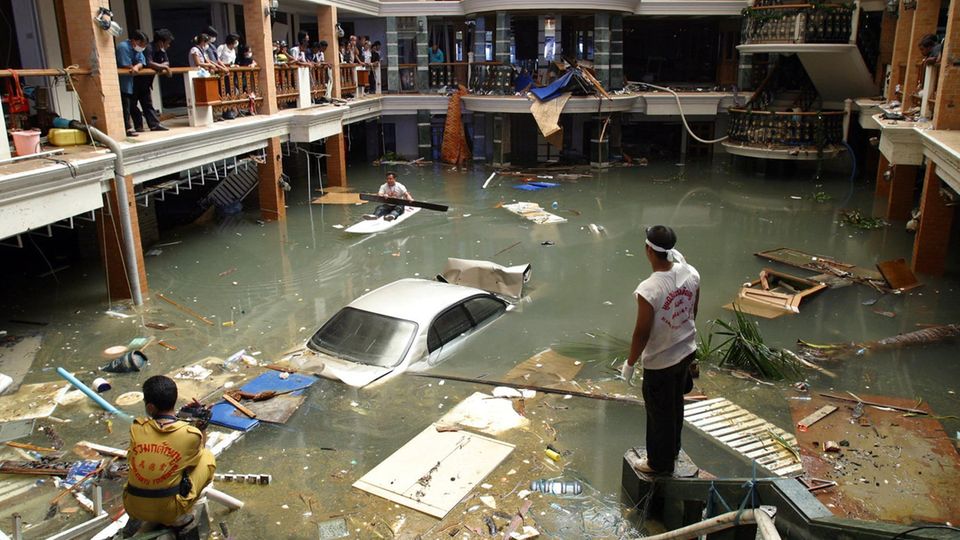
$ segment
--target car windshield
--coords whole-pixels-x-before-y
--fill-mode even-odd
[[[317,331],[308,344],[312,348],[345,359],[365,364],[384,367],[393,367],[401,362],[416,333],[418,326],[415,322],[390,317],[349,307],[341,310]]]

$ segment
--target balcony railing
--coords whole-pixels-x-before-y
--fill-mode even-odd
[[[516,77],[513,67],[509,65],[504,65],[498,62],[484,62],[471,65],[471,80],[469,86],[472,92],[479,94],[514,95],[514,85]]]
[[[328,82],[328,73],[329,67],[325,65],[313,65],[309,67],[310,75],[310,89],[311,99],[316,100],[325,96]]]
[[[360,64],[346,63],[339,64],[341,83],[341,98],[345,95],[356,95],[358,92],[358,84],[357,67],[360,67]]]
[[[299,94],[299,67],[292,65],[275,65],[275,77],[277,106],[281,109],[295,107]]]
[[[821,149],[827,146],[841,144],[844,136],[844,111],[793,112],[749,111],[745,109],[732,108],[728,110],[730,117],[729,139],[734,142],[765,147],[810,147]]]
[[[220,80],[218,85],[220,98],[220,104],[214,107],[214,111],[220,113],[229,110],[250,112],[252,98],[253,106],[253,112],[258,112],[262,101],[260,89],[260,69],[248,67],[234,67],[225,73],[218,73]]]
[[[452,63],[433,63],[429,64],[429,85],[431,89],[437,89],[445,87],[455,87],[468,84],[468,76],[470,65],[465,62],[456,62]]]
[[[854,8],[850,5],[834,4],[773,4],[764,1],[765,4],[743,9],[742,44],[807,43],[850,43],[852,37]]]

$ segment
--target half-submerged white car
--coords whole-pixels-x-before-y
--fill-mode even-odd
[[[475,283],[509,297],[519,297],[522,285],[529,277],[530,265],[506,268],[486,262],[451,259],[446,270],[434,281],[422,279],[400,279],[361,296],[336,313],[308,340],[304,353],[289,360],[293,366],[315,372],[324,377],[339,380],[351,386],[362,387],[386,380],[407,370],[423,370],[438,364],[447,359],[463,340],[507,311],[509,303],[487,290],[458,284],[465,282]]]

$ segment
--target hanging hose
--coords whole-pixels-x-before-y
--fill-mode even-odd
[[[683,124],[689,135],[697,141],[704,144],[715,144],[724,141],[729,137],[726,135],[720,138],[712,140],[706,140],[699,137],[692,131],[686,119],[682,106],[679,94],[672,89],[655,85],[648,83],[632,83],[646,86],[658,90],[669,92],[675,97],[678,108]]]
[[[842,144],[846,147],[850,155],[852,163],[852,168],[849,180],[850,185],[848,194],[842,206],[842,207],[846,207],[853,195],[855,178],[857,174],[857,162],[856,157],[852,148],[846,140],[842,140]]]

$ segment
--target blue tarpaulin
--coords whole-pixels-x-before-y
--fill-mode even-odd
[[[549,85],[541,88],[531,88],[531,92],[539,99],[545,102],[553,99],[559,96],[570,81],[573,76],[574,70],[569,70],[568,72]]]
[[[240,388],[241,391],[252,394],[256,394],[261,392],[272,391],[280,393],[293,391],[291,395],[298,395],[318,379],[312,376],[296,374],[289,374],[286,379],[281,378],[282,373],[277,371],[269,370],[255,378]],[[247,431],[259,425],[259,420],[249,418],[245,416],[234,415],[235,407],[226,401],[222,401],[212,406],[212,415],[210,423],[237,430]]]

